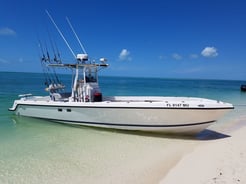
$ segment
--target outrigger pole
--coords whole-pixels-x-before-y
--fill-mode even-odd
[[[87,53],[79,38],[76,33],[71,23],[68,18],[67,16],[66,19],[68,23],[76,38],[79,43],[81,48],[84,53],[84,54],[88,54]]]
[[[48,11],[47,9],[46,12],[52,22],[60,35],[63,39],[69,49],[74,57],[75,59],[76,57],[76,55],[75,54],[68,43],[64,36],[56,24],[54,20]]]

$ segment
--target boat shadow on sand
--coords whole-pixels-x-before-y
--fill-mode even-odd
[[[201,140],[211,140],[222,139],[231,137],[232,136],[222,133],[212,130],[208,129],[206,129],[204,130],[198,134],[196,135],[196,139]]]
[[[199,133],[195,135],[177,134],[171,134],[159,132],[151,132],[127,130],[113,129],[107,128],[93,127],[78,125],[67,124],[50,121],[46,120],[27,117],[13,116],[11,118],[15,126],[22,126],[22,129],[23,128],[32,124],[38,125],[37,128],[41,128],[43,126],[50,126],[54,127],[55,126],[59,126],[60,128],[64,127],[84,129],[82,130],[87,131],[95,131],[116,134],[121,134],[137,136],[150,137],[156,138],[179,139],[189,140],[206,141],[213,140],[222,139],[230,137],[231,136],[223,133],[208,129],[206,129]]]
[[[218,132],[212,130],[206,129],[199,133],[195,135],[178,134],[174,134],[158,132],[147,132],[141,131],[123,130],[118,130],[102,128],[95,128],[99,131],[106,131],[114,133],[126,134],[133,135],[141,136],[158,138],[177,139],[190,140],[205,141],[221,139],[232,137],[229,135]]]

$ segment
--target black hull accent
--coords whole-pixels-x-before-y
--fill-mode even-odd
[[[40,119],[51,121],[67,124],[79,125],[94,126],[107,126],[130,127],[141,127],[145,128],[149,127],[156,128],[154,127],[159,128],[177,127],[196,126],[208,124],[208,125],[215,122],[216,120],[206,122],[192,123],[186,124],[164,125],[150,125],[132,124],[123,124],[109,123],[91,122],[79,121],[61,120],[57,119],[43,118],[37,118]],[[37,117],[32,117],[35,118]]]

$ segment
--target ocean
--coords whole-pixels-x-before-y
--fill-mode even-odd
[[[230,136],[230,132],[235,130],[246,124],[246,93],[239,90],[243,81],[214,80],[184,79],[141,78],[123,77],[108,77],[104,76],[99,79],[102,92],[104,96],[116,95],[125,95],[129,96],[133,95],[170,96],[187,96],[209,98],[232,103],[236,108],[223,118],[200,134],[193,137],[183,137],[169,136],[158,134],[139,132],[108,130],[96,128],[72,126],[36,119],[24,117],[18,117],[12,114],[7,109],[12,106],[13,101],[21,94],[31,93],[34,95],[46,95],[44,82],[44,75],[36,73],[22,73],[0,72],[0,183],[5,184],[50,183],[54,184],[59,183],[150,183],[157,183],[180,158],[185,154],[189,152],[198,144],[205,141],[210,141]],[[62,74],[62,82],[70,89],[71,76]]]

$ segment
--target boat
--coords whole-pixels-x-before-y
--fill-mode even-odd
[[[14,101],[13,105],[9,110],[14,112],[17,116],[25,116],[63,123],[69,124],[128,130],[136,130],[156,132],[175,133],[195,134],[203,130],[212,124],[230,110],[234,108],[232,104],[227,103],[220,101],[202,98],[188,97],[172,97],[150,96],[104,96],[99,86],[98,77],[98,73],[101,69],[109,66],[105,61],[107,60],[102,58],[99,63],[91,62],[87,60],[88,56],[85,54],[77,54],[77,63],[73,64],[49,64],[48,67],[68,68],[73,70],[75,74],[71,90],[69,93],[61,91],[64,86],[60,84],[51,84],[45,89],[50,93],[46,96],[34,96],[30,94],[19,95],[20,99]]]
[[[104,96],[99,86],[98,71],[109,66],[106,59],[102,58],[97,62],[88,58],[88,53],[77,54],[75,62],[66,64],[62,63],[60,59],[55,58],[51,60],[48,53],[46,55],[43,50],[41,61],[44,68],[53,68],[48,70],[44,69],[46,80],[46,91],[49,93],[45,96],[35,96],[31,94],[25,94],[19,95],[19,99],[15,100],[12,107],[8,109],[18,116],[24,116],[68,124],[115,129],[157,132],[180,134],[195,134],[205,129],[216,121],[228,112],[234,108],[232,104],[210,99],[193,97],[176,97],[154,96]],[[55,72],[53,76],[46,71],[55,71],[56,68],[60,68],[71,69],[73,78],[70,92],[64,92],[65,85],[58,80]],[[53,23],[55,24],[52,18],[50,17]]]
[[[246,85],[242,84],[244,85],[241,85],[241,90],[242,92],[246,92]]]

